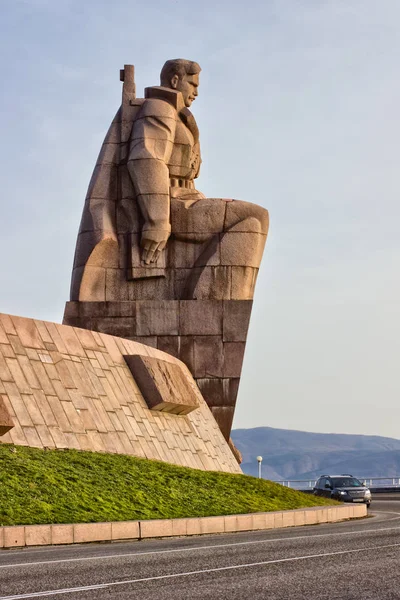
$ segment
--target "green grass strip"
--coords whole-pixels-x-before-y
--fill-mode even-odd
[[[0,525],[8,525],[93,522],[211,516],[292,509],[336,503],[286,488],[278,484],[248,476],[202,471],[130,456],[66,450],[43,450],[19,446],[0,444]]]

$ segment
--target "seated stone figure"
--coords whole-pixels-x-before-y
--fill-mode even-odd
[[[144,99],[136,99],[132,66],[126,65],[120,76],[124,82],[122,105],[113,121],[103,144],[89,187],[77,242],[71,288],[71,300],[87,302],[148,300],[152,299],[165,300],[251,300],[268,230],[268,211],[256,205],[231,199],[206,198],[196,189],[194,181],[198,177],[201,163],[198,126],[189,108],[198,95],[200,67],[197,63],[181,59],[166,61],[161,73],[161,86],[146,88]]]
[[[75,253],[70,300],[66,307],[63,323],[137,341],[157,348],[177,357],[187,365],[227,441],[231,431],[255,283],[268,230],[268,211],[256,205],[229,199],[207,198],[194,187],[201,163],[198,127],[189,108],[198,93],[200,66],[194,62],[179,59],[166,62],[161,72],[161,86],[146,88],[144,99],[136,99],[133,66],[127,64],[121,72],[123,83],[122,103],[105,138],[88,190]]]

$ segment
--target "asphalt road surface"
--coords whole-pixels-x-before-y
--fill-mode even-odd
[[[356,521],[258,532],[146,541],[0,551],[0,600],[47,598],[51,600],[129,600],[133,599],[148,600],[191,600],[202,599],[225,600],[248,599],[289,600],[300,599],[383,600],[400,599],[400,495],[374,495],[368,518]]]

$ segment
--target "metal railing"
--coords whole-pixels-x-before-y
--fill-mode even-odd
[[[358,477],[356,474],[355,477],[366,484],[369,487],[379,488],[380,487],[396,487],[400,486],[400,476],[390,477]],[[317,479],[307,479],[305,480],[280,480],[274,482],[284,486],[298,490],[309,490],[313,488]]]
[[[273,481],[276,483],[283,485],[283,486],[288,487],[299,490],[305,489],[309,489],[314,487],[316,480],[314,479],[312,480],[283,480]]]

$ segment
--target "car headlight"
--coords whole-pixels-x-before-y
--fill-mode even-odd
[[[371,493],[369,489],[365,491],[365,496],[371,496]]]
[[[345,495],[348,493],[344,491],[339,491],[339,494],[341,495]]]

